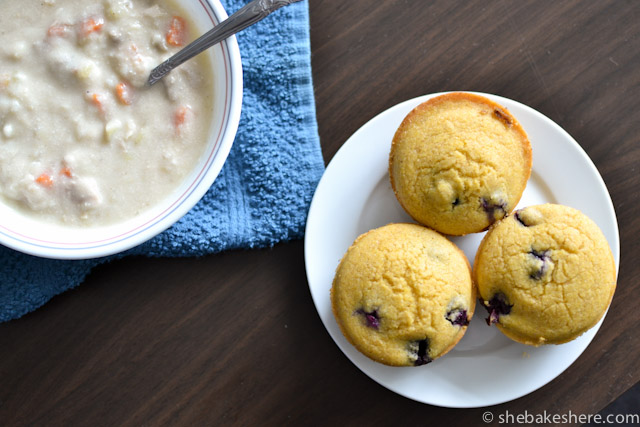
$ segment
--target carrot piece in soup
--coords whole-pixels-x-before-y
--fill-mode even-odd
[[[103,98],[102,96],[96,93],[94,93],[91,97],[91,101],[98,109],[101,113],[104,113],[104,109]]]
[[[118,99],[122,104],[127,105],[131,105],[132,101],[132,92],[130,86],[124,82],[120,82],[116,87],[116,94]]]
[[[82,37],[86,37],[95,32],[99,32],[102,28],[104,24],[104,18],[96,18],[90,17],[80,23],[79,33]]]
[[[173,46],[181,46],[185,44],[186,38],[186,23],[184,19],[178,16],[173,16],[170,22],[170,26],[167,32],[165,37],[167,43]]]
[[[51,177],[51,176],[46,173],[42,173],[42,174],[38,176],[35,180],[37,183],[45,187],[52,187],[53,185],[53,181]]]
[[[60,174],[70,178],[73,176],[71,169],[68,167],[65,166],[61,168],[60,173]]]
[[[185,124],[187,120],[187,115],[188,115],[190,111],[190,107],[188,106],[181,106],[175,111],[174,116],[174,125],[177,129],[178,128]]]

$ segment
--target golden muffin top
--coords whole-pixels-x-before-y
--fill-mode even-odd
[[[519,342],[532,345],[564,343],[577,337],[595,325],[604,314],[612,298],[616,285],[616,273],[613,255],[602,232],[592,220],[576,209],[556,204],[546,204],[523,208],[491,227],[478,249],[474,265],[474,276],[481,299],[490,312],[488,323],[494,323],[509,337]]]
[[[331,300],[335,317],[345,337],[361,352],[372,359],[385,364],[395,366],[422,365],[446,353],[462,336],[475,308],[475,290],[472,282],[469,264],[464,254],[450,241],[435,231],[415,224],[391,224],[371,231],[359,236],[341,260],[334,279],[331,291]]]
[[[419,105],[407,115],[395,133],[389,159],[389,172],[393,189],[400,204],[415,220],[445,234],[460,235],[481,231],[513,210],[519,201],[531,172],[531,147],[527,136],[519,123],[505,108],[482,96],[468,93],[450,93],[433,98]]]

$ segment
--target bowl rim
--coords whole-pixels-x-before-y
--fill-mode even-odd
[[[75,260],[97,258],[117,254],[144,243],[172,226],[197,204],[209,189],[219,174],[228,156],[235,139],[240,120],[243,95],[243,72],[240,52],[236,37],[232,36],[220,43],[224,60],[225,77],[227,81],[225,85],[225,107],[221,125],[215,137],[216,128],[211,130],[209,138],[217,138],[212,149],[208,151],[206,160],[186,189],[176,198],[160,202],[161,212],[132,228],[123,227],[121,232],[106,234],[103,239],[88,239],[88,241],[54,242],[26,235],[0,223],[0,245],[28,254],[44,258]],[[197,0],[205,11],[213,24],[217,25],[229,16],[219,0]],[[103,228],[119,231],[120,225],[136,221],[126,220]]]

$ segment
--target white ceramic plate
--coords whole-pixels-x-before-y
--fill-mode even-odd
[[[424,403],[447,407],[480,407],[494,405],[518,398],[540,388],[559,375],[575,361],[593,339],[602,322],[571,343],[534,348],[513,342],[485,323],[486,310],[479,305],[465,336],[450,353],[425,366],[404,368],[390,367],[371,361],[348,343],[341,333],[331,311],[330,290],[335,270],[342,256],[358,235],[391,222],[413,222],[396,201],[390,185],[387,167],[391,140],[398,126],[407,113],[420,103],[440,94],[432,94],[406,101],[378,115],[355,133],[334,156],[316,190],[309,212],[305,240],[305,258],[308,281],[313,299],[323,323],[338,346],[356,366],[378,383],[399,394]],[[545,116],[527,106],[505,98],[481,93],[504,106],[520,121],[530,138],[533,152],[533,168],[531,177],[518,207],[548,202],[564,204],[579,209],[597,223],[608,240],[618,268],[619,262],[619,235],[614,209],[604,182],[588,156],[569,134]],[[452,238],[472,262],[484,233]]]

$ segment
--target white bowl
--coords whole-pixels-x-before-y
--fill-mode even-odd
[[[85,228],[73,228],[44,222],[27,216],[0,202],[0,244],[28,254],[49,258],[64,259],[89,259],[119,253],[145,242],[168,228],[188,212],[202,197],[217,177],[231,149],[239,123],[243,91],[241,58],[236,38],[232,37],[200,54],[208,56],[213,72],[214,103],[210,119],[211,127],[207,146],[204,154],[194,170],[186,177],[182,185],[156,206],[136,217],[113,225]],[[180,4],[195,22],[198,28],[205,30],[227,18],[227,14],[218,0],[179,0]]]

